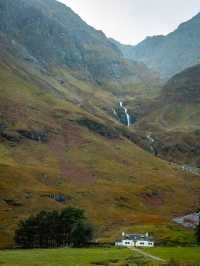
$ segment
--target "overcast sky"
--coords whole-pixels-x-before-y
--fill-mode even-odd
[[[100,30],[103,30],[106,35],[126,44],[135,44],[142,40],[147,36],[166,34],[176,29],[179,24],[191,18],[195,15],[200,12],[200,0],[58,0],[64,3],[73,9],[77,13],[90,25]]]

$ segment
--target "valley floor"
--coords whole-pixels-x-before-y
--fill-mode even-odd
[[[7,251],[0,251],[0,265],[5,266],[78,266],[101,265],[109,265],[112,263],[124,262],[132,255],[131,251],[127,249],[105,248],[95,248],[87,249],[65,249],[37,250],[29,250]]]
[[[160,265],[158,261],[149,259],[140,254],[136,251],[127,249],[109,248],[92,248],[88,249],[84,248],[82,249],[65,249],[37,250],[22,250],[4,251],[0,251],[0,265],[5,266],[89,266],[93,265],[108,266],[118,266],[149,265],[153,266]],[[158,256],[163,259],[167,261],[174,259],[179,262],[185,262],[183,263],[191,262],[194,266],[200,265],[200,248],[178,248],[180,247],[168,248],[161,248],[145,249],[145,253],[151,254],[154,256]],[[177,266],[180,264],[172,264]],[[168,265],[173,265],[169,263]]]

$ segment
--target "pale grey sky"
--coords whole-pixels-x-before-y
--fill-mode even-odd
[[[191,18],[195,15],[200,12],[200,0],[58,0],[64,3],[71,8],[77,13],[90,25],[100,30],[103,30],[106,35],[126,44],[135,44],[142,40],[147,36],[166,34],[174,30],[181,23]]]

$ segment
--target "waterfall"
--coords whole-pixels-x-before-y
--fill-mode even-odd
[[[127,122],[127,126],[130,127],[131,121],[130,114],[129,116],[128,109],[124,106],[122,101],[120,101],[120,107],[123,108],[125,113]]]
[[[127,126],[130,127],[130,114],[129,116],[127,108],[124,107],[125,112],[127,120]]]

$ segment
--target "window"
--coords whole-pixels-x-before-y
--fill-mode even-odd
[[[128,245],[127,246],[132,244],[132,242],[130,241],[125,240],[124,243],[124,245]]]
[[[140,245],[144,245],[144,242],[140,242]]]

